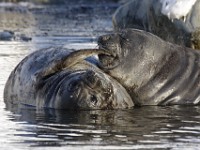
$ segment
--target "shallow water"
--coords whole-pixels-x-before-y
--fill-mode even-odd
[[[3,91],[4,85],[11,71],[23,57],[37,49],[52,46],[64,46],[68,48],[96,48],[96,36],[112,31],[111,16],[114,10],[119,4],[110,0],[110,4],[105,6],[105,3],[90,4],[82,2],[81,6],[85,6],[80,11],[78,6],[72,3],[70,9],[76,10],[76,17],[69,13],[65,21],[61,18],[66,15],[65,6],[47,6],[39,5],[29,8],[27,14],[27,7],[19,10],[23,12],[18,13],[19,9],[15,8],[14,12],[10,11],[3,11],[1,7],[1,13],[0,28],[9,30],[13,29],[17,35],[24,34],[33,39],[30,41],[22,41],[17,38],[11,41],[0,41],[0,115],[0,149],[49,149],[47,150],[56,149],[174,149],[172,150],[181,149],[185,150],[194,149],[199,149],[200,143],[200,106],[193,107],[189,106],[155,107],[149,107],[135,108],[131,110],[121,110],[73,111],[37,110],[25,107],[20,108],[14,107],[6,107],[3,101]],[[95,18],[91,13],[93,6],[96,11]],[[49,16],[42,21],[42,15]],[[17,19],[15,20],[5,20],[10,17]],[[24,21],[19,22],[20,18]],[[28,15],[33,17],[24,17]],[[58,17],[58,20],[53,20]]]

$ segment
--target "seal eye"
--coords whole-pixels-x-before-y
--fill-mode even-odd
[[[91,103],[95,105],[96,105],[98,101],[96,96],[92,95],[90,99]]]
[[[68,87],[68,91],[71,92],[72,92],[78,89],[79,87],[79,82],[77,81],[73,81],[69,83]]]

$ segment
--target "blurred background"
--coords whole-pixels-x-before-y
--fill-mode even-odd
[[[120,5],[119,0],[76,0],[74,1],[68,0],[10,0],[0,0],[0,30],[5,30],[9,31],[15,35],[15,39],[20,39],[26,37],[33,38],[33,36],[55,36],[62,35],[95,36],[107,32],[112,31],[112,15],[119,5]],[[23,37],[20,36],[23,34]]]

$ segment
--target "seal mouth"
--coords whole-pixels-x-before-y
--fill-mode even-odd
[[[104,35],[99,37],[97,42],[99,47],[99,49],[104,49],[102,50],[109,51],[107,52],[111,54],[110,55],[104,54],[99,54],[99,56],[98,54],[100,63],[99,67],[104,70],[110,70],[116,67],[120,64],[120,60],[119,55],[117,52],[120,47],[115,40],[115,35]]]
[[[98,41],[99,50],[100,49],[107,51],[109,54],[98,54],[101,55],[105,55],[111,57],[117,57],[117,55],[115,52],[114,53],[112,49],[114,49],[115,51],[116,47],[114,46],[110,46],[110,44],[108,43],[103,43],[100,41]]]
[[[99,59],[100,63],[99,62],[99,67],[104,70],[110,70],[116,67],[120,64],[119,60],[119,56],[115,54],[105,55],[107,54],[100,54],[98,55]],[[111,51],[102,45],[99,45],[99,49],[103,49],[109,51]]]

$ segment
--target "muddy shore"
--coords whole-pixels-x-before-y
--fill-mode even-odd
[[[52,1],[44,3],[38,3],[37,1],[31,2],[24,2],[10,3],[0,2],[0,32],[13,32],[14,34],[12,40],[18,40],[22,37],[30,38],[34,36],[64,36],[68,35],[73,36],[97,36],[100,34],[110,32],[113,30],[112,25],[112,16],[114,12],[122,3],[117,0],[104,0],[100,1],[96,0],[79,0],[75,1],[65,0],[60,0],[55,3],[55,1]]]

